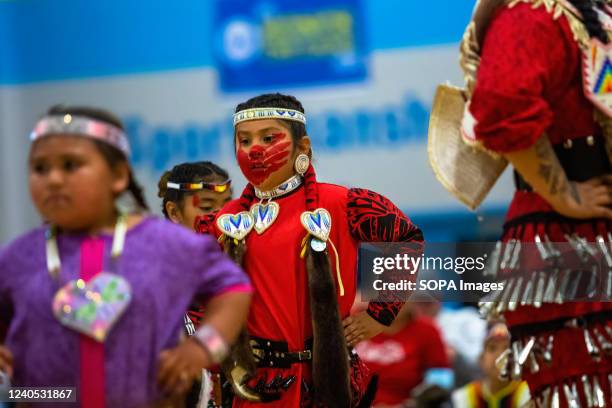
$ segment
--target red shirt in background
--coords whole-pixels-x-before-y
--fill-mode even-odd
[[[373,373],[379,376],[378,390],[374,404],[399,404],[408,399],[413,388],[421,383],[427,370],[433,368],[449,368],[449,363],[445,348],[439,330],[429,318],[419,317],[408,322],[405,327],[393,335],[381,334],[368,341],[362,342],[356,346],[358,354],[366,363]]]

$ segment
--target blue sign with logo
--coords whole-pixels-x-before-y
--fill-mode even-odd
[[[312,0],[301,2],[291,2],[280,0],[217,0],[215,7],[215,58],[219,72],[221,89],[227,91],[240,91],[261,88],[322,84],[364,80],[367,75],[367,50],[365,42],[363,5],[361,0]]]

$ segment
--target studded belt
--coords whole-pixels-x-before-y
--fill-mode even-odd
[[[556,155],[567,176],[570,181],[583,182],[595,177],[611,172],[610,162],[606,150],[604,137],[600,136],[587,136],[587,137],[575,139],[569,139],[553,146]],[[518,172],[514,171],[514,181],[517,190],[530,192],[534,190],[522,177]]]
[[[289,351],[287,342],[271,340],[250,336],[250,344],[258,367],[290,368],[292,364],[308,362],[312,360],[312,339],[306,340],[304,350],[300,351]]]

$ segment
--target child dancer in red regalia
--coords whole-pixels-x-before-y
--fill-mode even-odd
[[[364,393],[369,376],[357,356],[346,350],[360,340],[372,337],[392,322],[401,307],[401,302],[371,303],[366,311],[349,317],[356,290],[357,249],[360,241],[422,242],[421,231],[386,198],[374,192],[318,182],[311,164],[312,151],[305,127],[306,120],[301,103],[291,96],[269,94],[259,96],[239,105],[234,116],[236,155],[239,166],[249,182],[241,196],[224,207],[218,215],[201,218],[200,231],[219,235],[229,253],[242,262],[254,285],[255,291],[248,324],[251,346],[257,365],[248,384],[241,384],[241,376],[233,375],[241,395],[252,401],[236,400],[236,406],[250,405],[253,401],[276,400],[268,406],[287,407],[310,406],[316,403],[335,407],[356,406]]]

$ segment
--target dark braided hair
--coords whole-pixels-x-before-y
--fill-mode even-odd
[[[109,144],[99,140],[92,139],[97,149],[102,155],[112,169],[120,163],[124,163],[128,164],[129,174],[129,181],[127,189],[131,194],[139,207],[144,210],[149,210],[142,188],[135,178],[127,158],[122,151]],[[47,110],[47,115],[64,115],[69,114],[75,116],[81,116],[107,123],[125,131],[123,124],[119,118],[110,112],[102,109],[82,106],[76,106],[56,105]]]
[[[582,16],[583,21],[590,37],[599,39],[602,43],[607,44],[609,41],[608,36],[600,20],[596,9],[601,4],[596,0],[569,0],[572,5],[579,11]]]
[[[311,313],[313,324],[313,348],[314,356],[312,369],[316,401],[326,406],[341,407],[348,407],[352,398],[349,377],[348,350],[343,331],[328,250],[320,252],[312,250],[310,244],[311,236],[306,244],[305,260],[307,272]],[[277,93],[260,95],[236,106],[236,112],[252,108],[266,108],[273,107],[297,110],[304,113],[303,105],[294,97]],[[311,164],[304,176],[305,206],[309,212],[318,209],[319,201],[316,174]],[[240,265],[247,249],[244,240],[237,242],[231,239],[226,239],[225,250]],[[289,128],[295,147],[300,139],[307,135],[304,123],[288,120],[281,120]],[[242,210],[248,211],[256,197],[253,185],[248,183],[238,201]]]
[[[199,162],[194,162],[178,164],[168,171],[164,172],[158,183],[158,197],[163,198],[162,207],[162,212],[167,219],[168,215],[166,208],[166,203],[173,202],[182,207],[184,199],[189,192],[173,189],[167,189],[167,182],[180,183],[189,183],[202,181],[207,182],[211,182],[217,177],[225,180],[229,179],[229,175],[227,171],[215,164],[209,161],[203,161]]]

